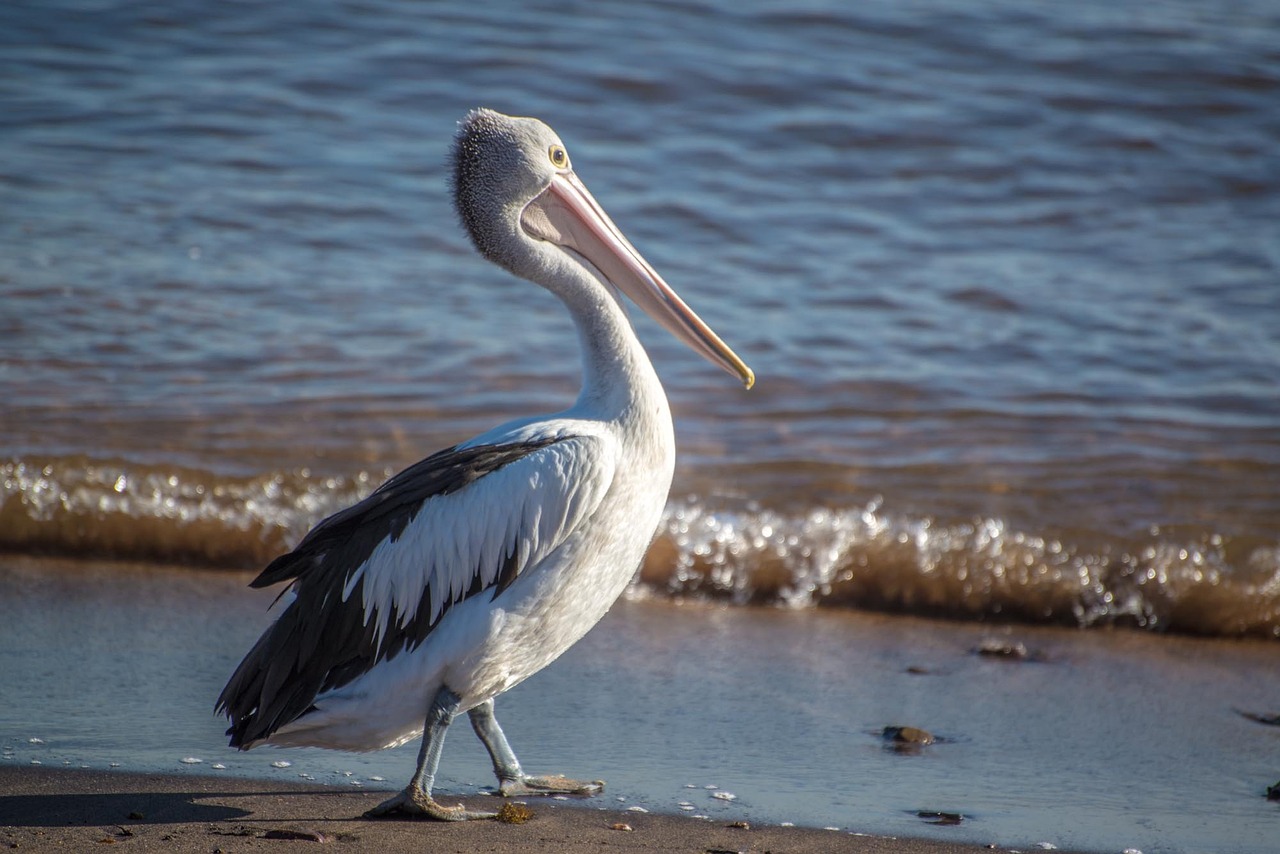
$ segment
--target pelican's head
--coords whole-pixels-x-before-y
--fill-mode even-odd
[[[533,279],[532,261],[548,251],[559,253],[591,275],[617,288],[692,349],[739,378],[750,389],[755,376],[727,345],[695,314],[638,253],[574,174],[567,150],[553,130],[537,119],[511,117],[484,108],[470,112],[461,123],[454,145],[454,195],[459,217],[480,254],[518,275]]]

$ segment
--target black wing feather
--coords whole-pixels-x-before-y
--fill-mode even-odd
[[[387,631],[379,644],[374,619],[365,624],[363,608],[342,600],[342,593],[352,574],[384,539],[397,540],[430,497],[449,494],[557,440],[549,439],[530,442],[445,449],[393,476],[364,500],[323,520],[291,552],[274,559],[250,585],[256,589],[292,579],[296,598],[248,652],[219,697],[215,711],[226,714],[232,723],[227,732],[232,747],[247,747],[311,710],[317,694],[349,683],[377,663],[419,646],[454,602],[444,602],[434,621],[429,589],[425,591],[414,618],[402,627],[396,613],[387,622]],[[492,586],[495,596],[513,583],[519,568],[515,555],[508,555]],[[486,590],[478,578],[457,602]]]

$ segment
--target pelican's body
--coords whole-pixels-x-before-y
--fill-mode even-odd
[[[665,398],[649,418],[624,415],[613,421],[582,420],[567,413],[528,425],[506,425],[460,447],[520,447],[562,437],[470,485],[473,503],[460,511],[446,501],[424,507],[396,543],[402,551],[395,570],[387,569],[381,583],[389,586],[397,570],[412,579],[418,566],[437,564],[441,556],[429,554],[436,545],[450,561],[458,544],[453,538],[427,539],[430,529],[462,529],[473,548],[482,549],[497,535],[512,483],[556,476],[565,467],[579,480],[555,485],[578,489],[589,516],[571,528],[498,596],[475,595],[453,605],[432,627],[426,642],[362,673],[351,682],[314,700],[315,710],[279,728],[264,743],[364,751],[400,745],[422,733],[424,711],[443,684],[460,697],[459,711],[467,711],[515,686],[562,654],[602,618],[630,581],[657,527],[670,483],[674,450]],[[449,518],[456,512],[474,512],[478,504],[491,508],[473,520]],[[656,442],[629,442],[638,429],[651,429]],[[377,599],[376,583],[357,582],[363,593]],[[380,606],[370,617],[375,622],[390,610]]]
[[[595,792],[603,784],[525,775],[493,716],[493,699],[553,661],[598,622],[627,585],[657,528],[671,481],[675,450],[670,412],[663,389],[623,310],[618,291],[625,292],[693,348],[751,385],[752,374],[642,260],[574,175],[558,138],[543,123],[477,109],[463,121],[455,147],[455,195],[461,218],[481,254],[560,296],[573,318],[583,350],[584,382],[574,407],[552,416],[515,421],[432,456],[390,479],[366,500],[323,521],[290,553],[274,560],[253,584],[259,587],[290,580],[293,599],[245,658],[217,702],[231,720],[231,744],[242,749],[268,744],[365,751],[401,744],[425,732],[417,773],[405,791],[373,812],[407,811],[447,820],[479,815],[434,803],[431,787],[446,727],[465,711],[491,754],[502,793]]]

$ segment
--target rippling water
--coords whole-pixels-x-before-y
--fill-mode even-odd
[[[681,459],[664,530],[641,578],[652,590],[746,601],[841,604],[967,617],[1003,616],[1087,625],[1116,622],[1213,634],[1280,635],[1280,9],[1273,3],[866,3],[668,3],[602,10],[529,2],[443,8],[390,2],[277,4],[101,2],[4,5],[0,34],[0,548],[255,566],[398,468],[511,416],[561,408],[576,394],[576,340],[554,298],[491,267],[472,253],[449,208],[445,160],[456,120],[476,104],[545,118],[567,142],[579,174],[653,264],[757,371],[759,386],[747,394],[642,317],[636,321],[674,402]]]

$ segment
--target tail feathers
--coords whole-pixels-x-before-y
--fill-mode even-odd
[[[215,712],[226,715],[231,722],[227,732],[230,746],[245,750],[314,708],[313,701],[320,690],[323,673],[307,672],[308,668],[300,667],[296,638],[297,634],[291,614],[287,612],[262,636],[240,664],[221,693],[215,706]]]

